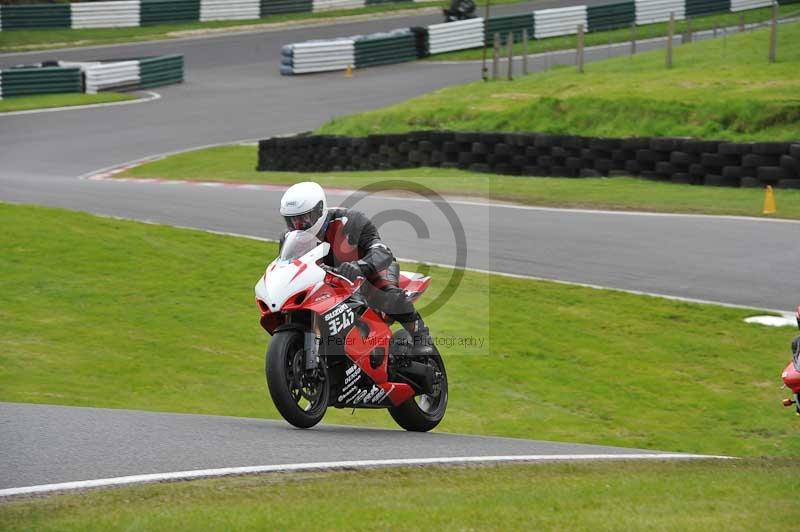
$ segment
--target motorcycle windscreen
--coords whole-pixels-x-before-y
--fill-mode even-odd
[[[298,230],[287,233],[279,257],[279,261],[284,262],[290,262],[303,256],[322,243],[314,234],[307,231]]]

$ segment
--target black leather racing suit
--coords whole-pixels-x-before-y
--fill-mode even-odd
[[[341,208],[328,209],[327,219],[317,237],[331,245],[331,251],[323,260],[328,266],[337,267],[344,262],[356,262],[367,281],[365,285],[365,295],[370,306],[385,313],[400,323],[413,334],[417,327],[416,323],[419,318],[415,311],[414,306],[399,286],[399,267],[390,249],[382,241],[377,229],[365,214],[359,211]]]

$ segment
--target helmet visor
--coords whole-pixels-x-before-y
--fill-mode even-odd
[[[290,231],[295,231],[299,230],[306,231],[313,227],[322,215],[323,203],[319,202],[311,211],[301,214],[289,216],[284,216],[287,227]]]

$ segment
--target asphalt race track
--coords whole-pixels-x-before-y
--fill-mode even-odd
[[[158,89],[161,99],[149,103],[92,109],[0,116],[0,201],[56,206],[102,214],[275,239],[283,225],[276,214],[280,191],[229,187],[100,181],[77,178],[101,169],[159,153],[314,129],[333,116],[375,108],[449,85],[478,79],[480,65],[424,62],[360,70],[349,80],[340,73],[284,78],[278,74],[280,45],[302,40],[363,33],[439,21],[439,15],[416,15],[402,18],[142,44],[0,56],[0,67],[46,59],[107,59],[170,53],[186,54],[186,84]],[[456,200],[450,202],[467,236],[467,267],[762,308],[790,309],[799,302],[800,280],[797,275],[799,223],[735,218],[592,212],[517,207]],[[301,433],[278,421],[10,404],[0,404],[0,488],[126,475],[205,468],[354,459],[450,456],[636,452],[629,450],[530,441],[325,426]],[[381,229],[397,256],[453,265],[453,229],[438,207],[423,199],[365,197],[356,206],[371,215],[391,216],[401,209],[421,218],[431,234],[419,239],[409,224],[391,220]],[[511,13],[533,9],[530,4],[495,8],[494,13]],[[587,61],[604,59],[610,51],[587,52]],[[570,4],[562,1],[535,2],[537,8]],[[350,194],[333,192],[332,204],[344,201]]]
[[[400,459],[464,457],[602,455],[610,458],[627,456],[631,458],[689,458],[693,456],[632,449],[514,439],[435,433],[424,434],[399,431],[325,425],[306,431],[295,429],[283,422],[258,419],[37,405],[0,403],[0,497],[4,495],[2,489],[124,476],[267,464],[280,465],[394,458]]]

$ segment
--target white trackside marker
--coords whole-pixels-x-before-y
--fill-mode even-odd
[[[727,460],[736,458],[724,456],[670,453],[632,453],[628,454],[585,454],[539,455],[478,456],[341,461],[236,467],[149,474],[50,484],[4,489],[0,490],[0,498],[14,496],[40,494],[44,493],[155,482],[195,479],[250,474],[267,473],[378,468],[385,467],[461,464],[477,463],[479,464],[523,462],[606,461],[645,460]]]

